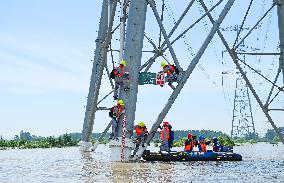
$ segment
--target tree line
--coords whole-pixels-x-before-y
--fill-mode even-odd
[[[15,137],[11,140],[6,140],[0,135],[0,149],[11,148],[43,148],[60,147],[77,146],[81,138],[81,133],[72,133],[60,135],[59,137],[49,136],[51,137],[43,137],[32,135],[28,132],[21,131],[19,135],[15,135]],[[174,130],[175,142],[177,146],[182,144],[186,138],[188,133],[190,133],[198,138],[201,135],[209,139],[213,137],[217,137],[224,143],[230,144],[235,143],[243,143],[248,142],[252,143],[259,142],[267,142],[276,143],[280,141],[273,129],[268,129],[264,137],[260,137],[258,134],[250,133],[242,137],[230,139],[228,134],[224,133],[220,131],[206,130]],[[101,133],[93,133],[91,142],[93,143],[100,137]],[[152,140],[152,142],[158,143],[160,138],[157,132]],[[105,144],[109,142],[108,138],[109,134],[108,133],[101,143]],[[280,127],[279,130],[284,136],[284,127]]]
[[[14,139],[10,140],[6,140],[1,137],[0,138],[0,149],[13,148],[27,149],[36,148],[44,148],[59,147],[63,147],[74,146],[78,144],[77,140],[72,139],[71,134],[64,134],[58,137],[51,136],[49,137],[39,137],[32,135],[28,132],[24,132],[22,131],[21,130],[20,135],[15,135]]]

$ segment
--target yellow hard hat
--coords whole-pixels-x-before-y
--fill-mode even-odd
[[[138,126],[143,127],[145,127],[145,123],[144,122],[140,122],[139,124],[138,122]]]
[[[167,63],[164,59],[161,63],[161,67],[163,67],[167,65]]]
[[[120,99],[120,101],[119,99],[117,103],[123,106],[124,106],[124,101]]]
[[[126,66],[126,62],[127,61],[123,60],[119,63],[122,65]]]

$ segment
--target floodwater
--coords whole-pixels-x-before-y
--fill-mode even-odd
[[[176,182],[180,183],[185,182],[232,182],[236,183],[241,182],[284,182],[284,145],[275,145],[260,143],[262,144],[248,145],[235,147],[234,151],[243,155],[243,161],[239,162],[148,162],[132,163],[110,162],[110,149],[105,145],[99,145],[96,153],[86,154],[80,154],[78,147],[66,148],[38,149],[30,149],[22,150],[18,149],[12,150],[4,150],[0,151],[0,183],[31,182],[65,182],[69,183],[74,182],[100,182],[104,183],[113,182],[131,183],[148,182]]]

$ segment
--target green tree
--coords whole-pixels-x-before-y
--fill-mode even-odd
[[[56,145],[56,139],[52,136],[51,136],[47,138],[47,140],[51,147],[55,147]]]

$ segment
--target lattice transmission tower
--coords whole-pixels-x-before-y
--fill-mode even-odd
[[[232,120],[232,124],[231,137],[251,137],[251,134],[252,135],[254,139],[255,134],[255,129],[253,116],[252,113],[251,102],[249,94],[249,89],[245,81],[239,72],[237,72],[237,77],[235,83],[234,104]]]
[[[123,59],[127,61],[127,65],[126,70],[129,74],[129,90],[120,89],[119,94],[119,98],[124,100],[126,107],[126,112],[120,117],[126,121],[126,126],[123,126],[123,122],[118,124],[118,141],[111,140],[110,144],[111,152],[111,160],[116,161],[126,161],[130,160],[130,153],[133,148],[133,144],[129,134],[122,135],[125,129],[132,129],[134,125],[138,90],[141,76],[145,77],[145,84],[149,84],[156,79],[146,73],[158,57],[165,57],[165,52],[168,51],[171,57],[180,72],[176,85],[168,99],[164,107],[159,114],[147,136],[144,146],[140,146],[133,160],[139,159],[149,144],[154,135],[183,88],[216,33],[218,34],[249,88],[258,102],[261,108],[263,108],[263,104],[258,98],[245,73],[240,65],[236,51],[238,46],[231,49],[219,28],[228,13],[236,0],[220,0],[214,5],[208,9],[203,0],[189,0],[187,5],[179,18],[168,33],[163,21],[163,12],[159,13],[157,9],[156,2],[152,0],[102,0],[102,8],[95,53],[93,61],[93,66],[88,95],[80,147],[81,151],[89,151],[92,146],[91,139],[94,123],[95,115],[98,110],[105,110],[108,108],[97,106],[114,91],[112,90],[100,100],[98,100],[101,87],[104,68],[109,76],[108,59],[108,52],[112,52],[111,44],[114,32],[119,30],[120,38],[119,51],[119,56],[117,60]],[[181,67],[177,58],[173,45],[178,40],[182,37],[205,17],[209,18],[212,24],[212,28],[202,42],[200,47],[196,52],[189,65],[185,68]],[[202,6],[206,13],[198,18],[191,16],[197,20],[192,25],[185,24],[184,31],[178,35],[174,34],[182,21],[187,14],[194,3],[198,3],[198,6]],[[160,37],[162,36],[163,40],[159,38],[159,44],[155,44],[145,33],[145,26],[152,26],[146,24],[146,14],[149,10],[153,12],[154,17],[160,29]],[[273,7],[277,5],[280,9],[279,21],[281,33],[280,34],[280,44],[284,46],[284,30],[283,25],[284,15],[283,0],[274,1]],[[153,56],[143,64],[141,60],[143,52],[143,41],[145,37],[153,47]],[[277,128],[267,111],[263,110],[266,116],[279,136],[281,141],[284,143],[282,136],[278,133]],[[221,10],[219,16],[215,21],[211,15],[212,11],[217,7]],[[119,17],[119,25],[114,25],[117,9],[120,9],[121,14]],[[106,134],[111,124],[109,123],[97,142]],[[283,70],[283,60],[279,73]],[[115,86],[110,79],[110,81],[113,90]],[[281,47],[281,53],[284,54],[284,47]],[[174,3],[179,3],[179,1],[174,1]],[[160,1],[164,4],[164,0]]]

